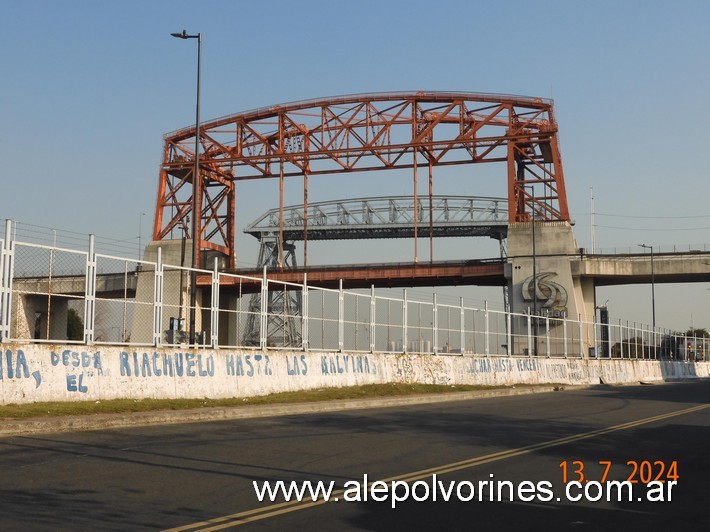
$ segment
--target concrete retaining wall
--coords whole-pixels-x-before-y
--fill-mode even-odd
[[[48,401],[103,400],[118,398],[217,398],[253,396],[285,391],[391,382],[412,382],[442,384],[474,384],[497,385],[559,383],[566,384],[631,383],[710,377],[710,362],[691,363],[670,361],[522,358],[341,353],[265,352],[242,350],[179,351],[164,349],[146,351],[117,347],[102,347],[89,350],[82,346],[26,344],[3,344],[0,356],[0,404]]]

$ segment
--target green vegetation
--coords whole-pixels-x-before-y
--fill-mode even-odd
[[[458,392],[502,388],[491,386],[411,384],[378,384],[339,388],[323,388],[303,391],[287,392],[255,397],[222,399],[169,399],[165,400],[151,399],[136,400],[124,399],[101,401],[38,403],[0,406],[0,419],[20,419],[33,417],[142,412],[161,410],[177,410],[201,408],[310,402],[379,397],[400,396],[434,393]]]
[[[67,315],[67,340],[84,340],[84,326],[82,318],[78,314],[75,309],[69,309]]]
[[[704,328],[690,328],[684,333],[675,333],[680,336],[684,335],[688,337],[699,338],[710,338],[710,333]]]

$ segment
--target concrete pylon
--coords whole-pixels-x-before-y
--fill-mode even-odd
[[[505,271],[509,290],[510,310],[517,314],[532,314],[532,335],[537,331],[537,342],[532,354],[545,355],[549,352],[559,356],[559,346],[552,345],[548,346],[545,342],[547,338],[561,338],[563,334],[556,330],[549,332],[546,327],[557,329],[564,326],[558,318],[565,318],[593,323],[595,314],[595,293],[593,281],[581,278],[572,263],[578,264],[580,252],[570,224],[566,222],[535,222],[534,232],[532,222],[511,223],[508,229],[508,259]],[[567,339],[580,337],[581,354],[577,348],[575,355],[588,356],[590,346],[594,346],[594,328],[583,324],[582,330],[567,331]],[[511,347],[511,354],[524,354],[530,350],[523,338],[527,335],[527,320],[513,319],[513,337],[518,338],[517,345]],[[532,276],[536,272],[537,283]]]
[[[191,239],[180,240],[153,241],[146,246],[144,253],[144,261],[157,262],[159,247],[161,251],[162,261],[164,265],[162,281],[163,285],[162,320],[159,326],[163,342],[172,344],[187,343],[187,318],[189,314],[189,302],[190,277],[189,268],[191,261]],[[136,299],[131,330],[131,342],[151,342],[153,331],[153,303],[155,295],[155,269],[144,264],[137,273]],[[196,331],[203,331],[203,324],[209,324],[209,319],[205,320],[203,314],[203,294],[198,289],[196,304]],[[171,317],[174,322],[179,324],[178,330],[170,332]],[[181,264],[185,269],[179,268]]]

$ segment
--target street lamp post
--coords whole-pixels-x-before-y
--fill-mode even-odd
[[[201,32],[190,36],[184,29],[181,33],[171,33],[171,36],[182,39],[197,39],[198,46],[197,61],[197,79],[196,102],[194,166],[193,174],[192,207],[192,254],[190,278],[190,298],[189,321],[189,340],[191,344],[195,344],[196,338],[195,330],[196,326],[195,306],[196,308],[196,273],[200,233],[199,229],[201,214],[198,210],[199,208],[199,197],[201,193],[201,182],[199,170],[200,102],[201,45]]]
[[[142,238],[142,218],[146,214],[142,212],[140,213],[139,214],[139,222],[138,243],[138,260],[140,261],[142,253],[142,248],[141,244]]]
[[[653,246],[642,244],[638,244],[639,247],[650,250],[651,266],[651,274],[652,296],[652,325],[655,333],[656,322],[655,303],[655,288],[654,267],[654,263]]]

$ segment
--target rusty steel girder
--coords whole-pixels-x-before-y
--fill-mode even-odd
[[[197,192],[199,216],[195,217],[199,251],[213,250],[225,254],[231,268],[234,264],[235,181],[278,177],[280,181],[279,207],[283,232],[283,183],[286,176],[303,176],[304,214],[308,212],[308,176],[403,168],[413,169],[415,199],[417,195],[417,168],[428,168],[430,197],[432,193],[432,167],[487,162],[506,163],[509,222],[528,221],[534,216],[536,221],[570,221],[558,139],[558,129],[551,99],[461,92],[403,92],[364,94],[317,99],[261,108],[205,122],[199,127],[200,177],[194,180],[194,161],[195,127],[187,128],[166,134],[159,182],[153,234],[154,240],[191,235],[192,194]],[[415,227],[415,263],[417,232]]]

